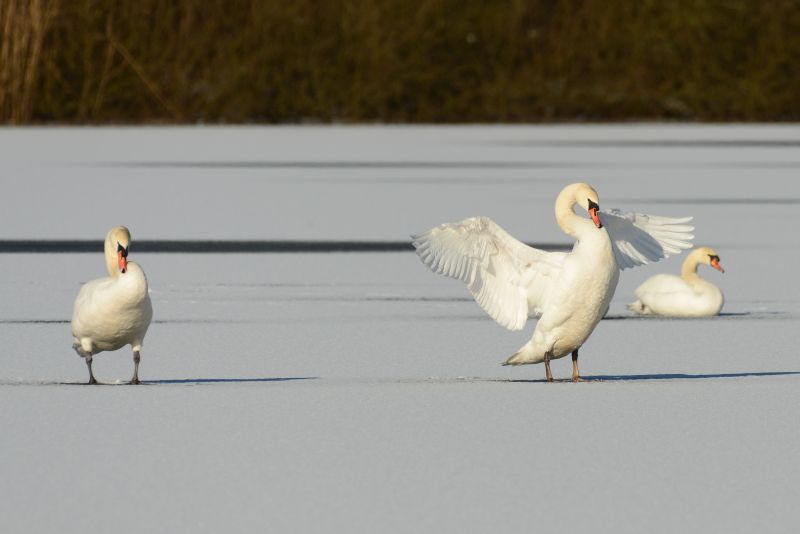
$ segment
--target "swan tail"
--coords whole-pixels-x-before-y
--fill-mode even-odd
[[[76,351],[79,356],[83,357],[87,357],[90,353],[83,345],[82,341],[75,338],[72,348]]]
[[[643,303],[639,300],[634,302],[627,305],[628,309],[633,312],[640,315],[646,315],[651,314],[651,310]]]
[[[532,346],[529,342],[505,361],[502,365],[506,366],[509,365],[520,365],[538,363],[543,360],[541,358],[537,358]]]

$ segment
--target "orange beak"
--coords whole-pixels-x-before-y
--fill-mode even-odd
[[[723,273],[726,271],[723,268],[720,264],[718,259],[715,258],[711,260],[711,266],[715,268],[717,270]]]
[[[601,228],[603,227],[601,222],[599,218],[598,209],[596,208],[590,208],[588,211],[593,221],[597,228]]]
[[[127,268],[127,258],[124,256],[122,251],[118,251],[118,260],[119,268],[122,273],[125,273]]]

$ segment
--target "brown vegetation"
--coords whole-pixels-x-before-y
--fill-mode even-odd
[[[800,0],[528,0],[421,0],[0,0],[0,120],[9,123],[267,122],[324,121],[453,122],[662,119],[764,121],[800,120]]]
[[[56,11],[56,0],[1,0],[0,5],[0,118],[13,123],[22,122],[31,118],[41,67],[44,40]]]

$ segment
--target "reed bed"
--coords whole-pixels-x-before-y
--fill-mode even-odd
[[[0,121],[7,123],[210,123],[343,122],[515,122],[624,120],[789,121],[800,120],[800,1],[796,0],[604,0],[489,0],[469,2],[453,0],[55,0],[0,0]]]

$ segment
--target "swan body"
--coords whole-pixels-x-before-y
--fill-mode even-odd
[[[724,271],[719,262],[719,257],[714,249],[707,247],[700,247],[692,251],[684,260],[681,276],[662,274],[651,277],[638,287],[635,292],[637,300],[627,306],[635,313],[643,315],[657,315],[677,317],[701,317],[718,315],[724,304],[724,296],[717,286],[700,277],[697,272],[698,265],[709,265],[722,272]]]
[[[579,349],[588,338],[607,310],[619,280],[619,272],[614,259],[610,241],[605,228],[595,230],[593,226],[581,225],[585,233],[569,254],[564,254],[561,272],[552,285],[550,297],[542,310],[531,340],[505,363],[512,365],[542,363],[549,351],[549,358],[556,359],[566,356]],[[590,270],[585,265],[594,265]]]
[[[686,225],[692,218],[666,218],[614,210],[600,211],[597,192],[585,182],[566,186],[558,196],[555,206],[556,220],[563,231],[577,241],[570,253],[542,251],[528,246],[512,237],[488,217],[472,217],[457,223],[444,224],[413,237],[413,243],[422,262],[434,272],[462,280],[476,300],[495,321],[511,330],[522,330],[530,314],[539,317],[532,339],[506,361],[506,366],[545,362],[547,379],[552,380],[549,364],[550,360],[573,354],[573,380],[580,380],[577,364],[578,349],[583,345],[607,310],[617,285],[620,270],[657,261],[691,246],[693,227]],[[575,205],[586,210],[591,218],[581,217],[574,212]]]
[[[92,357],[100,352],[117,350],[127,345],[132,346],[135,368],[131,383],[138,383],[138,367],[143,341],[152,318],[152,307],[145,273],[137,263],[127,261],[130,234],[127,228],[119,226],[111,229],[106,236],[104,248],[109,276],[91,281],[83,285],[75,301],[71,323],[74,340],[73,347],[79,355],[85,358],[90,374],[90,383],[96,383],[92,371]]]

